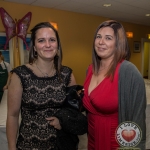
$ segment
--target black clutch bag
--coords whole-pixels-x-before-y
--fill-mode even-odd
[[[84,90],[83,86],[79,85],[72,85],[74,86],[66,87],[66,98],[64,104],[66,107],[71,107],[77,110],[82,111],[83,107],[82,103],[82,99],[84,94]]]
[[[87,117],[80,111],[83,111],[82,100],[83,94],[84,96],[84,91],[83,86],[79,85],[72,85],[74,86],[66,87],[66,98],[64,102],[64,104],[62,108],[56,112],[54,116],[58,118],[61,126],[62,128],[62,130],[58,130],[57,133],[57,145],[60,150],[77,150],[78,148],[77,149],[79,141],[77,134],[78,135],[82,135],[86,133],[87,133],[88,127]]]

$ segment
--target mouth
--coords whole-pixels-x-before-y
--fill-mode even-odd
[[[47,49],[49,50],[42,50],[45,52],[51,52],[55,50],[50,49],[52,50]]]
[[[107,49],[102,47],[101,47],[97,47],[98,52],[99,51],[103,51]]]

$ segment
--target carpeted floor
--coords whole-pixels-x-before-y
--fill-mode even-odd
[[[87,150],[87,134],[86,134],[79,136],[79,141],[80,139],[79,146],[79,150]]]

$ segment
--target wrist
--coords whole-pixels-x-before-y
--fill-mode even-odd
[[[10,147],[9,145],[8,150],[17,150],[16,146],[14,147]]]
[[[17,144],[12,144],[14,145],[8,145],[8,150],[17,150],[16,145]]]

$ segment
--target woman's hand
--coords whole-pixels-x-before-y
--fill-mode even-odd
[[[3,87],[3,91],[8,89],[8,86],[6,85]]]
[[[61,126],[58,118],[54,117],[50,117],[45,119],[49,122],[50,125],[59,130],[61,130]]]

